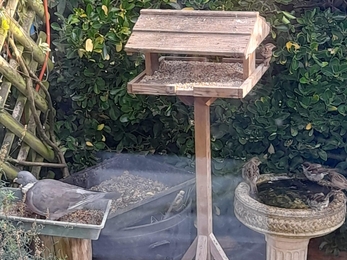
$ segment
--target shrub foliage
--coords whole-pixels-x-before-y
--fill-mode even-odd
[[[74,171],[95,163],[95,151],[104,150],[182,155],[187,158],[194,158],[194,149],[192,108],[182,104],[174,97],[161,97],[126,94],[126,83],[144,69],[142,56],[127,56],[123,50],[141,8],[186,8],[220,10],[258,10],[272,24],[272,32],[268,40],[276,43],[273,65],[253,92],[244,100],[218,99],[211,108],[212,152],[214,159],[213,170],[220,173],[229,169],[225,158],[247,158],[260,153],[268,158],[264,171],[278,172],[289,171],[295,172],[304,159],[346,168],[347,106],[345,101],[347,76],[346,49],[347,18],[340,12],[346,9],[345,4],[322,1],[303,1],[281,0],[265,1],[193,0],[170,1],[166,0],[131,0],[109,1],[77,0],[65,5],[63,0],[54,8],[65,15],[58,15],[52,26],[56,33],[55,45],[56,71],[50,76],[51,88],[56,103],[58,120],[56,129]]]

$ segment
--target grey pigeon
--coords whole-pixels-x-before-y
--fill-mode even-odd
[[[101,199],[116,199],[120,197],[119,192],[111,192],[107,193],[101,192],[89,191],[77,186],[71,185],[57,180],[49,179],[37,180],[29,171],[20,171],[14,181],[20,185],[23,195],[24,201],[29,210],[39,215],[46,216],[46,219],[55,220],[67,214],[83,208],[88,204]]]

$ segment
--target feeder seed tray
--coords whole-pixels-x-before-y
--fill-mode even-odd
[[[101,231],[104,227],[111,207],[111,200],[101,200],[100,203],[90,204],[88,209],[102,211],[103,213],[102,219],[101,223],[97,225],[93,224],[87,224],[72,222],[61,221],[57,221],[42,219],[38,219],[26,217],[22,217],[11,215],[5,215],[3,211],[0,214],[0,219],[6,219],[13,222],[16,225],[22,225],[23,229],[30,230],[35,223],[39,228],[37,231],[38,234],[51,236],[66,237],[86,239],[97,240],[99,237]],[[15,202],[22,201],[22,193],[20,189],[16,188],[2,188],[2,190],[8,190],[12,191],[17,198]]]

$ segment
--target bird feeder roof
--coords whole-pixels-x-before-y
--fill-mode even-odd
[[[239,55],[247,58],[254,51],[270,32],[270,27],[263,17],[259,16],[259,12],[208,11],[186,10],[164,10],[142,9],[140,16],[134,27],[131,35],[124,49],[129,53],[139,52],[148,53],[182,54],[201,55],[211,55],[224,56]]]

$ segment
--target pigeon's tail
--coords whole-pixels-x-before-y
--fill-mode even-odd
[[[122,196],[121,195],[119,192],[108,192],[106,193],[105,194],[103,198],[106,199],[113,199],[111,200],[116,199],[117,199]]]

